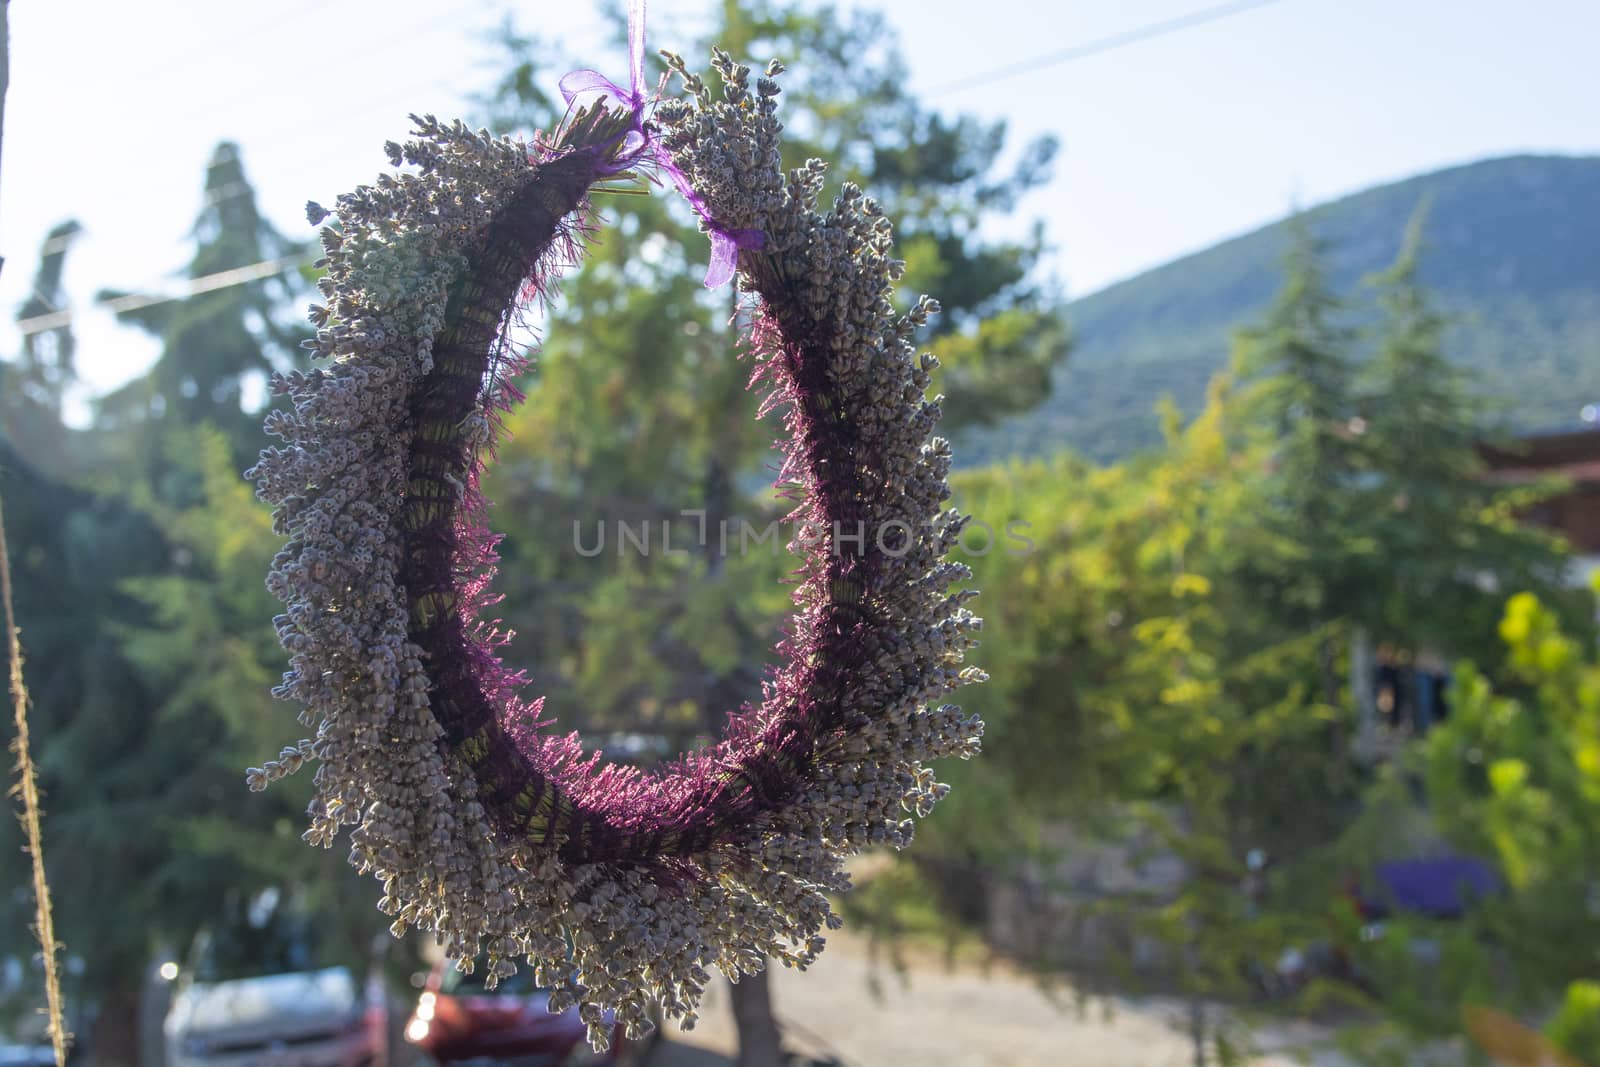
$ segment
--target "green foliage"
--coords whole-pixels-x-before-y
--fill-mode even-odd
[[[155,951],[182,951],[198,927],[221,916],[225,903],[269,885],[303,885],[337,917],[334,928],[356,932],[333,952],[346,956],[364,952],[378,923],[364,897],[341,890],[348,875],[340,857],[310,851],[298,840],[306,789],[262,799],[243,790],[243,769],[285,742],[283,708],[268,695],[282,667],[262,577],[280,540],[237,472],[261,442],[257,414],[245,411],[253,384],[303,332],[276,326],[292,284],[265,281],[211,291],[130,314],[164,339],[164,352],[152,370],[100,404],[90,431],[68,430],[44,392],[13,389],[18,374],[42,388],[68,382],[71,350],[60,336],[6,368],[6,439],[0,443],[0,476],[16,557],[17,597],[32,690],[58,933],[83,966],[76,1000],[103,1006],[99,1025],[110,1033],[130,1033],[139,979]],[[190,274],[198,278],[296,251],[261,221],[232,145],[222,145],[212,161]],[[25,956],[26,919],[13,910],[26,897],[7,895],[0,951]],[[61,248],[47,250],[39,276],[59,278]],[[9,889],[22,869],[9,863],[0,868],[0,884]],[[15,419],[21,402],[32,403],[32,421]],[[120,1055],[102,1041],[99,1054],[109,1060]]]
[[[1356,855],[1371,855],[1391,844],[1394,813],[1410,808],[1416,791],[1436,833],[1457,852],[1489,859],[1506,881],[1505,891],[1476,906],[1459,922],[1432,922],[1413,918],[1388,924],[1378,940],[1355,943],[1356,958],[1388,1015],[1415,1035],[1458,1033],[1466,1007],[1486,1004],[1537,1021],[1549,1019],[1547,1034],[1559,1045],[1589,1062],[1597,1062],[1595,992],[1600,966],[1600,911],[1595,906],[1594,873],[1600,866],[1600,668],[1591,644],[1564,634],[1558,615],[1530,593],[1511,597],[1498,630],[1507,648],[1509,683],[1499,688],[1470,666],[1458,668],[1453,713],[1378,784],[1372,806],[1353,832]]]
[[[1561,543],[1514,521],[1516,498],[1485,482],[1475,448],[1477,409],[1444,356],[1441,323],[1416,280],[1415,235],[1396,264],[1373,282],[1376,360],[1357,369],[1358,317],[1333,297],[1324,280],[1325,253],[1304,231],[1287,264],[1285,285],[1260,325],[1240,334],[1232,376],[1214,377],[1203,409],[1186,424],[1175,404],[1163,405],[1164,446],[1105,468],[1068,455],[965,472],[956,482],[959,504],[997,530],[1014,521],[1033,543],[1030,551],[968,543],[986,622],[982,661],[993,679],[972,698],[988,724],[984,759],[950,772],[957,787],[919,842],[923,869],[958,872],[943,879],[947,897],[974,870],[1049,884],[1064,860],[1051,827],[1065,825],[1132,850],[1133,889],[1085,903],[1068,882],[1055,883],[1056,899],[1128,931],[1128,960],[1105,959],[1111,985],[1128,983],[1132,958],[1157,956],[1160,976],[1194,998],[1242,1001],[1285,992],[1272,967],[1286,950],[1360,942],[1358,920],[1337,902],[1357,811],[1375,835],[1364,861],[1405,855],[1427,837],[1402,833],[1419,820],[1389,773],[1370,793],[1349,741],[1356,710],[1343,649],[1358,630],[1458,657],[1488,647],[1506,588],[1528,588],[1571,609]],[[1385,991],[1381,1003],[1332,978],[1302,988],[1301,1004],[1376,1007],[1453,1031],[1463,1003],[1490,998],[1497,971],[1480,947],[1556,908],[1561,888],[1525,896],[1503,930],[1400,921],[1360,954]],[[1441,799],[1429,806],[1491,833],[1577,878],[1590,861],[1529,832],[1528,813],[1495,812]],[[1522,781],[1520,762],[1483,775],[1547,818],[1547,832],[1579,833]],[[1197,1006],[1196,1040],[1209,1056],[1238,1055],[1225,1019]],[[1443,960],[1426,982],[1396,983],[1423,938]],[[1439,738],[1471,721],[1478,678],[1467,670],[1457,680],[1466,707]],[[1162,879],[1139,874],[1153,858],[1178,862],[1182,875]]]
[[[1360,580],[1365,591],[1360,616],[1385,639],[1438,647],[1453,655],[1492,663],[1498,658],[1493,635],[1504,589],[1537,589],[1570,605],[1571,597],[1559,594],[1567,561],[1560,545],[1548,534],[1517,521],[1517,509],[1527,507],[1526,491],[1509,491],[1488,481],[1478,450],[1484,405],[1470,387],[1470,377],[1445,354],[1447,318],[1438,311],[1419,280],[1424,234],[1422,214],[1411,221],[1396,264],[1369,282],[1381,309],[1376,328],[1376,354],[1359,380],[1356,425],[1368,476],[1359,505],[1370,544],[1382,546],[1382,559],[1370,558]],[[1490,572],[1498,579],[1494,592],[1486,592],[1480,577]]]
[[[1600,981],[1581,980],[1570,983],[1559,1012],[1546,1029],[1547,1034],[1554,1044],[1588,1064],[1600,1063]]]
[[[1559,413],[1596,380],[1591,160],[1497,160],[1350,197],[1317,216],[1326,249],[1302,234],[1281,277],[1285,226],[1241,239],[1074,304],[1081,357],[1064,373],[1065,329],[1035,271],[1043,240],[987,241],[984,227],[1044,180],[1054,143],[1026,145],[1006,170],[1004,126],[930,112],[909,93],[892,37],[871,13],[728,1],[709,36],[754,59],[794,59],[785,99],[791,166],[818,155],[878,197],[897,224],[909,295],[926,289],[947,309],[922,340],[941,357],[947,424],[1007,457],[958,477],[955,503],[989,526],[964,538],[987,628],[980,662],[994,679],[966,701],[988,721],[984,758],[939,770],[958,787],[922,831],[910,866],[889,869],[852,917],[918,933],[986,918],[985,888],[1010,877],[1062,889],[1060,823],[1127,846],[1135,887],[1095,902],[1198,1008],[1197,1042],[1215,1062],[1243,1062],[1246,1043],[1202,1002],[1261,998],[1282,950],[1331,940],[1351,949],[1384,1038],[1459,1032],[1462,1004],[1493,1003],[1544,1023],[1558,1045],[1597,1063],[1594,871],[1600,870],[1600,673],[1589,646],[1593,604],[1560,590],[1563,546],[1515,521],[1527,500],[1484,484],[1474,445],[1486,415],[1463,366],[1503,384],[1512,350],[1527,412]],[[302,334],[277,324],[296,287],[288,279],[219,290],[129,316],[164,342],[154,370],[103,402],[91,432],[65,431],[55,412],[73,360],[69,337],[44,338],[7,370],[0,480],[12,529],[61,931],[104,989],[246,892],[291,882],[318,896],[356,945],[378,920],[337,856],[300,845],[297,782],[258,798],[241,790],[242,768],[290,740],[287,710],[267,697],[281,663],[262,577],[278,539],[236,472],[259,443],[252,385]],[[505,535],[501,615],[518,635],[510,651],[569,726],[662,734],[674,747],[696,744],[758,688],[794,565],[778,539],[748,544],[785,510],[766,484],[772,455],[732,348],[731,295],[700,288],[706,246],[685,206],[655,194],[603,201],[606,225],[545,322],[540,365],[486,487]],[[1457,673],[1452,718],[1373,780],[1344,757],[1354,695],[1346,684],[1345,644],[1354,632],[1493,665]],[[1440,840],[1495,861],[1510,890],[1458,924],[1397,919],[1372,941],[1336,894],[1344,867]],[[260,219],[232,146],[218,147],[189,274],[199,276],[297,251]],[[498,129],[549,124],[553,67],[507,27],[511,72],[484,109]],[[1432,247],[1394,240],[1423,192],[1432,194]],[[0,951],[25,951],[26,924],[8,894]],[[1260,313],[1237,341],[1235,371],[1218,375],[1229,329]],[[1362,999],[1350,985],[1307,989],[1303,1002]],[[1552,197],[1507,197],[1508,184],[1546,180]],[[61,270],[58,250],[39,265],[44,298]],[[1147,420],[1127,416],[1163,391],[1175,397]],[[651,548],[618,548],[619,522]],[[1145,877],[1167,859],[1182,877]],[[1093,458],[1050,452],[1068,440]]]
[[[1373,550],[1360,513],[1364,503],[1355,483],[1363,465],[1362,449],[1352,430],[1354,362],[1350,353],[1352,334],[1342,320],[1344,308],[1328,289],[1323,262],[1327,252],[1302,219],[1293,226],[1283,288],[1260,325],[1240,332],[1234,362],[1250,384],[1241,398],[1251,432],[1260,436],[1270,458],[1249,506],[1262,527],[1271,548],[1242,560],[1246,581],[1286,628],[1297,632],[1354,615],[1360,592],[1362,558]],[[1337,694],[1325,685],[1324,700],[1332,705]]]
[[[686,206],[660,192],[603,201],[605,224],[548,318],[538,369],[487,484],[505,541],[506,622],[518,635],[512,649],[556,714],[572,725],[661,732],[681,745],[718,728],[724,714],[756,696],[778,619],[789,603],[783,578],[796,564],[781,548],[791,529],[764,545],[744,545],[788,510],[769,488],[773,428],[756,421],[747,363],[737,359],[731,292],[706,293],[698,284],[707,246]],[[893,34],[878,14],[725,1],[706,37],[756,65],[772,55],[795,62],[784,78],[785,165],[793,167],[814,156],[829,160],[831,181],[855,180],[881,201],[897,228],[899,253],[908,263],[903,299],[928,291],[946,307],[924,341],[947,364],[936,387],[947,393],[946,424],[986,421],[1037,403],[1047,385],[1047,367],[1065,354],[1065,336],[1031,274],[1043,246],[1040,233],[1021,243],[988,242],[979,229],[1046,178],[1054,142],[1035,142],[1006,173],[994,163],[1006,143],[1004,126],[928,112],[908,93]],[[484,104],[500,129],[548,126],[557,116],[533,73],[549,67],[537,42],[506,30],[513,70]],[[648,526],[650,552],[619,544],[619,522],[637,539]],[[593,554],[603,526],[605,550]]]
[[[260,579],[278,545],[269,516],[237,474],[227,442],[219,431],[204,426],[193,429],[174,427],[163,438],[171,465],[192,472],[197,489],[193,503],[174,508],[137,487],[133,498],[156,521],[171,554],[172,566],[160,573],[125,579],[122,589],[145,609],[139,624],[119,627],[119,647],[153,692],[148,713],[151,743],[181,741],[185,754],[161,775],[149,804],[163,815],[149,827],[166,839],[170,852],[148,871],[142,887],[163,902],[185,901],[186,923],[212,912],[227,890],[262,888],[310,871],[298,834],[298,817],[307,797],[292,788],[264,800],[239,789],[241,769],[283,743],[281,707],[270,696],[281,656],[270,622],[275,604]]]
[[[1315,916],[1291,906],[1270,906],[1289,896],[1289,882],[1251,866],[1252,852],[1287,868],[1336,834],[1341,796],[1331,780],[1326,709],[1311,695],[1319,631],[1285,637],[1266,620],[1241,574],[1260,532],[1253,506],[1267,451],[1238,432],[1241,405],[1226,379],[1216,381],[1206,412],[1171,437],[1165,450],[1113,468],[1093,468],[1071,457],[969,473],[958,482],[959,502],[992,526],[1018,520],[1034,543],[1032,551],[996,551],[972,557],[986,617],[984,665],[993,678],[973,699],[988,723],[984,759],[950,771],[956,788],[918,847],[1014,871],[1050,869],[1056,857],[1037,841],[1041,828],[1062,818],[1122,841],[1142,841],[1134,865],[1159,858],[1177,861],[1185,874],[1175,882],[1153,882],[1092,906],[1099,917],[1126,923],[1136,941],[1157,946],[1160,972],[1193,997],[1250,998],[1264,966],[1311,933]],[[1204,1041],[1219,1056],[1230,1035],[1206,1021]],[[1127,983],[1129,961],[1106,960],[1113,983]]]
[[[276,548],[269,517],[237,475],[226,442],[216,430],[173,428],[166,439],[169,463],[190,473],[198,489],[190,505],[171,508],[140,485],[118,494],[90,494],[37,482],[29,493],[20,471],[11,471],[4,488],[27,580],[18,583],[43,752],[41,764],[49,805],[50,870],[63,938],[87,965],[90,985],[135,975],[159,945],[184,946],[199,924],[216,915],[226,893],[301,880],[328,880],[336,870],[298,840],[304,789],[263,800],[242,790],[242,768],[283,741],[281,710],[269,695],[280,656],[270,623],[272,603],[259,578]],[[20,921],[4,925],[7,938],[28,928]]]
[[[228,437],[241,464],[259,448],[259,405],[248,391],[253,388],[263,396],[266,375],[285,364],[307,332],[304,327],[286,327],[280,322],[283,302],[297,297],[303,288],[295,270],[253,281],[212,289],[181,300],[165,301],[123,312],[120,318],[161,339],[164,350],[148,373],[99,400],[98,423],[103,429],[120,431],[127,447],[159,452],[149,426],[166,420],[192,426],[207,423],[220,428]],[[260,213],[236,144],[225,141],[216,147],[206,173],[202,207],[192,231],[197,246],[188,268],[189,278],[202,278],[306,252],[305,248],[281,237]],[[102,298],[128,295],[110,290]]]
[[[141,819],[149,815],[128,802],[142,786],[138,749],[147,729],[127,708],[141,708],[149,693],[119,647],[117,626],[139,617],[138,606],[118,587],[123,578],[161,565],[161,538],[148,520],[123,501],[54,483],[20,461],[9,441],[0,441],[0,492],[4,495],[26,669],[34,706],[30,718],[47,817],[46,844],[58,932],[100,974],[128,963],[129,940],[144,941],[145,932],[107,909],[106,887],[135,882],[153,835],[140,832]],[[0,938],[5,951],[29,957],[28,894],[7,892]],[[0,870],[5,888],[21,887],[27,864],[7,862]],[[21,845],[12,820],[6,819],[0,829],[8,855]]]

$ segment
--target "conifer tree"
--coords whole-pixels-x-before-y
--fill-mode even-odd
[[[1557,605],[1569,599],[1558,592],[1566,565],[1564,552],[1553,538],[1517,520],[1508,490],[1488,480],[1479,447],[1484,431],[1484,404],[1465,373],[1443,351],[1444,317],[1434,309],[1418,277],[1425,218],[1420,212],[1410,223],[1395,264],[1369,282],[1380,308],[1375,355],[1362,376],[1363,448],[1372,473],[1364,485],[1362,513],[1381,556],[1370,559],[1360,617],[1383,640],[1485,663],[1496,663],[1495,621],[1507,592],[1533,589]]]
[[[150,434],[138,432],[165,420],[186,425],[211,424],[226,433],[242,465],[259,447],[259,413],[267,374],[285,364],[306,330],[283,325],[283,309],[304,290],[290,261],[277,270],[266,268],[262,277],[207,289],[178,300],[161,301],[122,312],[122,319],[161,339],[162,352],[148,373],[100,400],[97,422],[104,429],[135,434],[145,452],[160,454]],[[214,278],[227,272],[302,257],[307,249],[281,236],[259,211],[254,190],[246,176],[238,145],[222,141],[214,151],[206,173],[202,206],[191,233],[197,245],[186,271],[189,280]],[[111,290],[103,298],[129,295]]]
[[[1269,475],[1261,482],[1260,508],[1263,532],[1273,550],[1256,557],[1261,596],[1295,629],[1303,630],[1346,615],[1359,594],[1357,562],[1366,545],[1357,534],[1356,483],[1364,465],[1363,450],[1353,431],[1355,363],[1353,352],[1354,334],[1344,321],[1345,307],[1329,288],[1322,261],[1327,251],[1303,217],[1293,220],[1283,286],[1260,324],[1239,333],[1234,362],[1248,386],[1241,402],[1254,432],[1266,435],[1270,443]]]
[[[55,315],[66,315],[65,320],[47,327],[36,327],[22,337],[22,348],[16,361],[0,369],[0,426],[26,459],[58,473],[71,467],[62,420],[63,395],[76,379],[76,342],[63,285],[66,256],[82,227],[70,219],[51,228],[42,245],[32,291],[17,311],[17,320],[40,323]]]
[[[363,947],[383,924],[367,896],[344,889],[354,877],[339,856],[303,847],[295,827],[309,794],[309,780],[266,798],[241,789],[242,769],[282,732],[271,690],[282,662],[270,620],[274,604],[261,579],[278,544],[269,516],[239,476],[226,438],[215,429],[164,425],[160,436],[168,478],[155,485],[129,480],[114,492],[92,492],[49,479],[21,461],[0,441],[0,484],[17,561],[18,613],[25,630],[42,787],[49,803],[50,874],[59,934],[82,965],[71,999],[98,1005],[92,1026],[80,1035],[94,1063],[121,1066],[133,1061],[129,1051],[160,1036],[141,1032],[142,979],[158,949],[183,952],[201,925],[220,919],[224,900],[272,886],[301,888],[324,904],[328,932],[364,931]],[[0,891],[0,953],[28,958],[25,896]],[[131,466],[126,457],[103,458],[91,473],[100,478]],[[176,478],[187,487],[182,505],[170,504],[157,491]],[[0,890],[10,890],[26,865],[0,864]],[[0,831],[0,846],[12,845],[14,825],[7,819]],[[346,957],[350,947],[341,941],[327,947]]]
[[[59,414],[63,390],[75,380],[77,375],[75,362],[76,342],[69,320],[57,326],[33,331],[23,336],[20,363],[21,387],[35,403]],[[18,310],[18,320],[37,319],[66,311],[63,279],[67,252],[82,228],[74,219],[51,227],[41,248],[32,291]]]
[[[277,881],[307,880],[314,862],[289,828],[296,801],[291,790],[275,806],[252,802],[239,788],[241,769],[259,749],[279,660],[262,576],[274,546],[269,517],[238,476],[244,457],[260,448],[258,417],[246,414],[247,384],[300,334],[278,326],[282,297],[296,287],[291,280],[265,278],[131,310],[124,316],[164,338],[164,351],[151,371],[102,401],[88,433],[61,427],[56,399],[73,372],[70,335],[38,336],[8,378],[30,381],[35,411],[74,458],[73,485],[50,476],[61,470],[17,454],[34,436],[7,440],[0,467],[18,558],[18,611],[26,630],[43,788],[50,800],[51,868],[59,931],[83,965],[78,996],[99,1006],[91,1032],[83,1035],[96,1062],[122,1065],[139,1044],[141,979],[157,946],[181,950],[231,890],[250,890]],[[234,146],[224,144],[212,158],[189,276],[201,279],[299,252],[261,219]],[[60,228],[41,265],[44,299],[54,304],[69,227]]]

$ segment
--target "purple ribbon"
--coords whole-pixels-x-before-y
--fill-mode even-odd
[[[629,16],[630,89],[626,91],[597,71],[590,69],[574,70],[562,77],[559,84],[565,102],[570,105],[582,94],[599,92],[625,106],[632,116],[632,128],[625,134],[618,152],[611,162],[603,166],[601,174],[614,174],[627,169],[646,155],[652,142],[645,127],[646,92],[644,78],[644,0],[631,0]]]
[[[714,290],[732,279],[736,271],[738,250],[764,248],[765,236],[761,230],[723,228],[712,219],[704,200],[646,125],[647,99],[644,75],[644,52],[645,0],[629,0],[629,38],[630,88],[626,91],[594,69],[579,69],[565,74],[558,85],[568,106],[581,94],[598,92],[625,105],[633,120],[611,160],[600,169],[602,174],[615,174],[647,159],[659,167],[706,224],[711,246],[710,264],[703,285]]]

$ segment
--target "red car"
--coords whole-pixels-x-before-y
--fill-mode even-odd
[[[515,976],[501,980],[492,992],[484,989],[482,965],[466,976],[446,960],[435,966],[429,974],[403,1036],[441,1064],[459,1067],[599,1067],[603,1065],[636,1065],[642,1060],[646,1044],[626,1040],[621,1026],[614,1027],[608,1051],[594,1053],[585,1039],[585,1028],[575,1007],[557,1015],[547,1011],[548,992],[535,985],[531,968],[522,965]]]

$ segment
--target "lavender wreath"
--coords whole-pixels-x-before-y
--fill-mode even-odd
[[[386,146],[392,164],[413,166],[337,199],[337,225],[323,228],[326,303],[310,309],[323,366],[274,379],[293,407],[270,412],[265,429],[281,439],[250,473],[286,540],[267,581],[286,609],[274,621],[292,665],[275,694],[302,705],[301,721],[317,732],[246,775],[253,790],[318,760],[307,840],[326,847],[351,826],[351,863],[379,879],[394,934],[427,928],[464,969],[486,952],[491,983],[527,958],[557,1011],[578,1004],[594,1044],[604,1045],[609,1012],[634,1035],[646,1031],[651,1000],[689,1026],[713,963],[733,977],[761,969],[769,955],[804,968],[839,922],[824,894],[848,888],[843,859],[869,845],[907,845],[914,825],[947,790],[924,763],[977,752],[982,724],[943,698],[983,673],[960,664],[981,622],[963,607],[973,591],[951,591],[970,571],[944,558],[966,519],[945,507],[950,450],[934,433],[940,401],[924,397],[935,359],[914,353],[913,336],[938,306],[926,297],[901,316],[889,300],[904,265],[891,258],[892,227],[875,202],[847,184],[827,214],[818,211],[824,163],[780,173],[777,63],[751,86],[750,70],[715,52],[723,99],[666,52],[686,91],[645,114],[636,35],[633,90],[583,109],[529,145],[414,116],[415,140]],[[481,618],[497,556],[478,487],[524,362],[506,335],[520,307],[549,295],[560,271],[578,261],[594,222],[589,191],[647,168],[670,175],[692,202],[752,307],[752,383],[782,415],[783,484],[802,528],[869,536],[811,539],[795,593],[796,609],[760,702],[732,714],[722,740],[651,773],[585,758],[575,735],[555,736],[496,652],[505,636]]]

